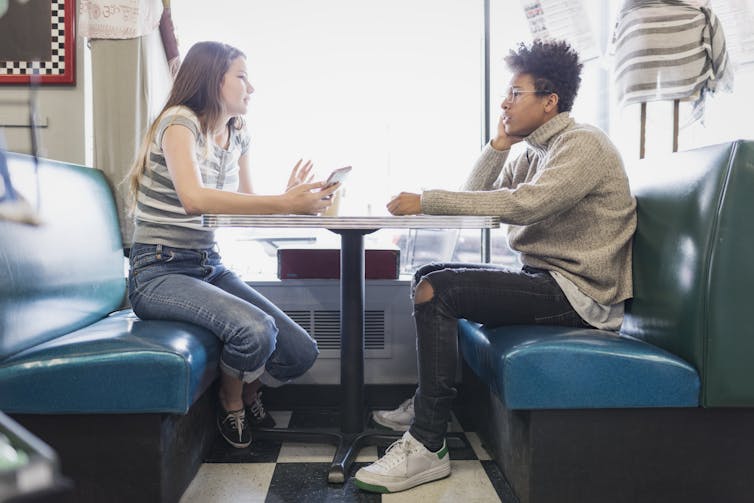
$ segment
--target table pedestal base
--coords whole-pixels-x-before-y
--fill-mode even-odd
[[[330,466],[328,473],[328,483],[343,484],[351,466],[362,447],[370,446],[379,446],[386,447],[402,437],[403,432],[392,431],[381,429],[369,429],[356,433],[347,433],[334,429],[289,429],[261,428],[252,430],[252,439],[262,439],[285,442],[316,443],[335,445],[337,449]],[[450,448],[461,448],[466,445],[466,441],[460,437],[464,435],[454,432],[447,432],[446,441]]]
[[[267,428],[263,429],[255,429],[252,434],[254,439],[264,439],[278,441],[331,444],[337,446],[337,449],[328,472],[328,483],[344,483],[350,467],[361,448],[372,445],[379,446],[387,446],[399,439],[404,433],[373,429],[367,429],[358,433],[346,433],[335,430],[282,429]]]

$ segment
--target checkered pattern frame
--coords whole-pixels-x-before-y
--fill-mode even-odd
[[[6,61],[0,62],[0,76],[5,75],[31,76],[37,73],[42,76],[60,76],[65,75],[66,66],[65,39],[65,4],[66,0],[51,0],[51,59],[44,61]]]

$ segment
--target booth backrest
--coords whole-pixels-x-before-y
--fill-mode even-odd
[[[634,298],[629,306],[621,333],[645,340],[680,356],[696,367],[702,380],[702,406],[754,406],[754,326],[752,322],[752,291],[754,281],[754,141],[737,141],[673,154],[666,157],[642,161],[629,168],[629,179],[638,203],[638,225],[634,243]]]
[[[38,191],[33,158],[24,154],[6,153],[8,165],[15,188],[35,206],[39,203],[40,226],[33,226],[0,220],[0,351],[0,359],[93,323],[119,307],[123,301],[125,291],[124,264],[117,214],[111,190],[102,172],[91,168],[40,159],[38,171]]]

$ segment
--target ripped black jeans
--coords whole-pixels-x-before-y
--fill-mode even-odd
[[[410,429],[411,434],[434,452],[442,446],[456,391],[454,387],[458,354],[458,320],[463,318],[490,326],[529,324],[558,325],[576,327],[589,327],[573,309],[559,286],[547,271],[528,267],[518,270],[487,264],[433,263],[421,267],[414,276],[414,287],[422,280],[429,282],[434,291],[433,299],[413,306],[417,337],[417,355],[419,374],[419,385],[414,400],[415,420]]]

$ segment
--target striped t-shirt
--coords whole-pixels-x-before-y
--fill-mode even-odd
[[[214,244],[214,230],[201,226],[201,217],[197,215],[187,215],[180,202],[170,175],[161,146],[164,133],[169,126],[180,125],[189,129],[195,137],[196,160],[204,186],[222,190],[237,191],[239,183],[239,169],[238,160],[249,148],[250,138],[246,130],[232,129],[228,148],[224,149],[212,143],[210,151],[206,147],[206,141],[201,133],[199,121],[194,112],[184,105],[168,108],[162,115],[150,148],[148,164],[141,177],[136,201],[134,243],[159,244],[183,248],[208,248]]]

